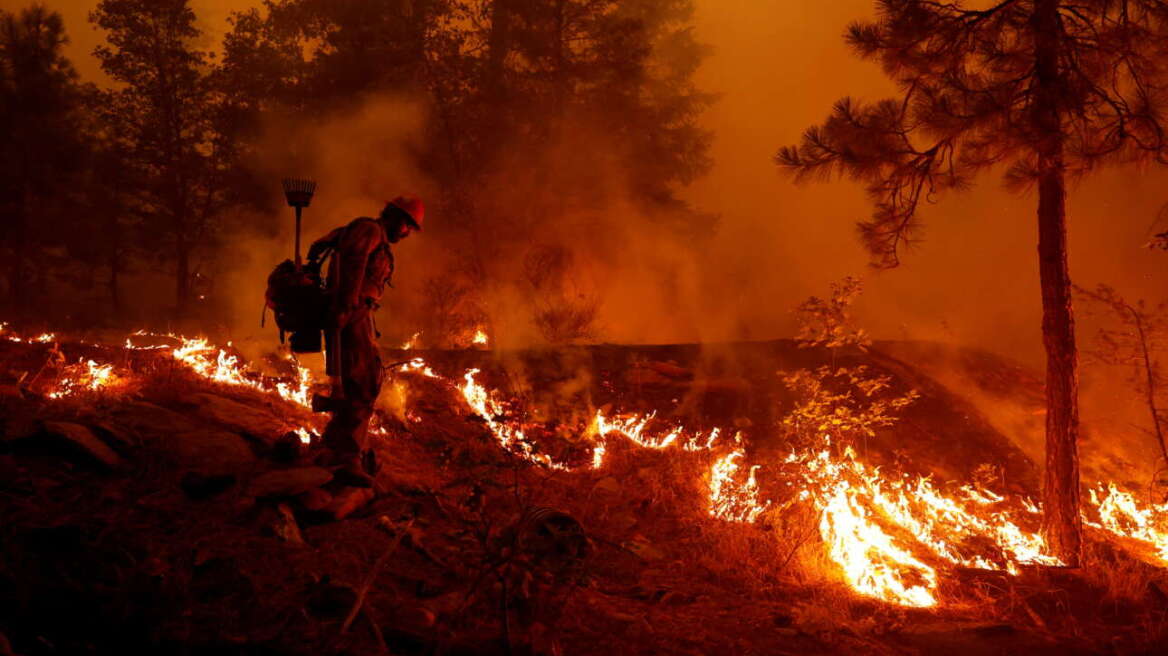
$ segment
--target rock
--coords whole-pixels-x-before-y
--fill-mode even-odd
[[[304,544],[302,536],[294,515],[291,509],[287,504],[282,503],[277,506],[277,517],[272,526],[272,528],[276,536],[285,541],[294,544]]]
[[[621,488],[619,481],[614,477],[610,476],[602,479],[594,485],[593,490],[610,494],[617,494],[620,492]]]
[[[190,399],[197,407],[196,412],[202,417],[220,424],[232,430],[250,437],[268,446],[274,445],[287,431],[287,422],[271,411],[242,403],[225,397],[207,393],[191,395]]]
[[[11,402],[19,402],[24,400],[24,393],[20,386],[16,384],[2,384],[0,387],[0,404]]]
[[[132,402],[117,407],[110,411],[110,420],[107,425],[113,430],[131,431],[139,437],[141,443],[147,444],[155,440],[178,434],[193,432],[200,429],[200,425],[186,416],[154,404],[143,402]]]
[[[648,368],[666,377],[679,380],[691,380],[694,376],[693,372],[689,369],[679,366],[675,363],[671,362],[652,361],[647,363]]]
[[[625,375],[626,382],[631,385],[665,386],[675,384],[677,381],[662,375],[654,370],[645,368],[634,368],[627,371]]]
[[[104,442],[85,426],[78,424],[66,422],[45,422],[44,431],[49,436],[63,440],[75,449],[83,453],[91,459],[109,469],[119,469],[125,465],[125,461]]]
[[[326,510],[333,501],[333,496],[325,490],[319,488],[315,488],[305,492],[298,496],[298,500],[305,509],[315,512]]]
[[[189,497],[196,500],[206,499],[217,495],[225,491],[235,484],[237,477],[233,474],[228,474],[208,476],[193,471],[185,473],[180,482],[180,486]]]
[[[140,444],[130,432],[120,427],[105,421],[90,422],[91,429],[105,441],[121,448],[131,448]]]
[[[638,534],[631,540],[624,543],[623,546],[631,552],[645,560],[659,560],[664,558],[666,554],[649,542],[647,538],[642,535]]]
[[[323,468],[311,466],[269,471],[253,479],[249,488],[249,494],[256,497],[273,497],[298,495],[328,483],[333,477],[329,471]]]
[[[271,459],[277,462],[288,463],[294,462],[304,457],[307,453],[307,447],[301,439],[300,435],[294,431],[289,431],[284,434],[273,443],[270,455]]]
[[[369,488],[361,488],[347,487],[334,494],[334,498],[328,509],[336,520],[342,520],[369,502],[374,498],[374,492]]]
[[[208,430],[196,430],[170,435],[157,440],[156,446],[162,450],[165,457],[182,469],[196,472],[205,476],[220,476],[243,473],[252,467],[256,459],[251,449],[243,438],[236,434],[224,431]]]
[[[394,616],[394,624],[398,626],[414,628],[414,629],[427,628],[433,626],[436,621],[436,614],[431,610],[427,608],[419,606],[407,606],[395,609]]]
[[[325,619],[339,619],[345,617],[357,599],[357,592],[350,586],[334,583],[326,578],[310,590],[305,605],[310,614],[318,618]]]
[[[42,428],[41,422],[34,417],[28,414],[22,414],[18,415],[14,413],[3,418],[3,430],[0,436],[0,442],[18,441],[27,439],[41,432]]]

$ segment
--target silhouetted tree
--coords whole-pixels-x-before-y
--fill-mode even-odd
[[[86,94],[90,117],[84,129],[86,141],[82,174],[79,178],[77,190],[72,196],[72,212],[83,218],[63,237],[70,260],[81,264],[85,270],[79,275],[89,279],[76,281],[87,287],[93,283],[96,271],[104,269],[106,273],[105,288],[110,307],[116,315],[121,315],[124,308],[120,285],[122,275],[134,269],[134,262],[142,257],[142,217],[137,211],[131,192],[134,180],[126,162],[127,157],[120,142],[110,134],[109,127],[100,120],[101,111],[95,103],[101,103],[106,94],[91,88]]]
[[[1103,310],[1110,321],[1098,331],[1095,342],[1087,352],[1101,363],[1124,368],[1128,373],[1126,382],[1141,396],[1147,409],[1151,435],[1155,438],[1165,465],[1168,465],[1168,415],[1163,408],[1166,383],[1160,361],[1160,354],[1168,349],[1168,300],[1150,306],[1142,298],[1130,303],[1116,290],[1101,283],[1095,290],[1075,287],[1080,297],[1098,310]]]
[[[460,171],[463,185],[497,188],[500,175],[525,198],[494,203],[506,209],[504,217],[493,207],[476,208],[488,225],[511,224],[519,235],[529,234],[529,225],[572,209],[600,209],[613,199],[609,186],[614,178],[624,181],[622,191],[651,216],[677,220],[702,233],[713,227],[711,217],[697,214],[677,199],[676,190],[708,170],[709,133],[697,126],[697,119],[714,97],[697,89],[691,78],[708,51],[693,37],[691,0],[507,0],[466,4],[442,34],[458,57],[428,68],[432,96],[443,100],[450,118],[438,126],[450,148],[434,152],[458,160],[448,168]],[[532,197],[531,189],[541,190],[540,197]]]
[[[68,42],[60,15],[37,5],[16,13],[0,11],[0,119],[4,126],[0,142],[0,211],[5,216],[0,228],[0,241],[7,265],[5,274],[10,302],[18,309],[27,309],[35,291],[44,291],[49,271],[46,260],[46,247],[60,245],[62,236],[72,228],[61,223],[83,219],[67,215],[64,200],[76,180],[84,146],[80,131],[81,94],[75,71],[61,49]]]
[[[823,125],[807,130],[800,146],[781,149],[777,161],[804,176],[843,174],[866,183],[876,209],[871,219],[860,224],[860,234],[880,267],[897,266],[902,248],[914,239],[918,206],[938,192],[965,187],[978,172],[1002,165],[1010,188],[1037,187],[1039,265],[1043,307],[1043,334],[1046,353],[1046,460],[1044,533],[1051,552],[1073,567],[1079,563],[1081,542],[1079,503],[1077,360],[1066,249],[1065,180],[1087,174],[1106,162],[1165,161],[1166,145],[1161,109],[1165,93],[1164,65],[1168,39],[1168,3],[1160,0],[1002,0],[973,9],[969,3],[928,0],[878,0],[878,18],[850,26],[847,39],[861,56],[879,61],[901,89],[900,97],[867,104],[843,98]]]
[[[108,45],[99,46],[95,52],[103,69],[119,86],[105,94],[103,105],[107,122],[119,138],[132,179],[131,188],[136,213],[143,219],[144,236],[164,261],[174,265],[176,311],[181,315],[189,311],[194,263],[198,250],[210,246],[217,234],[219,213],[228,200],[227,168],[232,161],[220,151],[226,143],[215,134],[215,119],[219,104],[209,77],[210,56],[194,47],[200,34],[188,0],[101,0],[90,20],[108,33]]]

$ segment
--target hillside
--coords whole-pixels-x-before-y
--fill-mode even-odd
[[[1009,428],[1032,423],[1035,380],[1007,361],[932,345],[897,343],[847,355],[798,348],[791,342],[628,347],[611,345],[504,353],[385,351],[385,362],[416,360],[389,372],[374,433],[379,471],[375,493],[341,486],[311,459],[323,418],[306,409],[311,375],[282,356],[244,364],[232,350],[193,340],[145,335],[108,343],[0,334],[0,496],[0,635],[0,654],[151,653],[321,654],[640,653],[844,654],[1157,653],[1166,645],[1162,509],[1140,506],[1152,523],[1142,529],[1118,514],[1120,492],[1089,505],[1090,565],[1079,572],[1044,566],[1036,540],[1039,475],[1028,442]],[[799,441],[784,422],[801,400],[779,374],[829,364],[891,376],[885,395],[919,392],[894,423],[852,443]],[[1018,405],[1015,424],[1000,405],[988,414],[949,375]],[[940,365],[965,360],[965,370]]]

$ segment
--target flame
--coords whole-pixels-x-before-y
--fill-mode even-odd
[[[601,411],[597,411],[593,424],[596,434],[603,438],[611,434],[617,434],[645,448],[656,449],[664,449],[679,443],[685,451],[711,450],[720,435],[720,429],[716,428],[707,433],[689,432],[682,427],[675,427],[663,434],[655,437],[646,435],[646,428],[656,417],[656,413],[619,415],[609,418]]]
[[[992,491],[966,486],[953,495],[944,494],[928,477],[890,477],[861,463],[849,446],[839,458],[832,455],[829,440],[825,438],[825,448],[815,453],[789,456],[786,462],[801,464],[804,483],[802,494],[821,509],[820,532],[832,558],[840,567],[849,586],[861,593],[904,606],[934,606],[938,572],[915,554],[926,553],[939,564],[1016,573],[1019,564],[1061,565],[1060,561],[1044,553],[1044,543],[1039,534],[1019,527],[1006,508],[990,511],[986,507],[1002,504],[1008,500]]]
[[[122,382],[122,377],[116,375],[112,364],[100,365],[92,360],[86,360],[67,367],[57,384],[57,388],[46,395],[51,399],[60,399],[82,391],[95,392]]]
[[[481,370],[472,368],[465,373],[463,385],[460,389],[464,399],[476,414],[483,419],[490,430],[503,449],[530,461],[556,470],[569,470],[568,466],[554,461],[550,456],[536,452],[534,446],[525,434],[522,428],[514,423],[505,421],[502,416],[505,412],[504,405],[487,392],[486,388],[476,382],[475,377]]]
[[[5,340],[17,343],[49,343],[57,341],[55,333],[43,333],[32,338],[23,338],[17,335],[8,332],[8,328],[9,324],[0,321],[0,335],[3,335]]]
[[[297,382],[293,384],[278,382],[274,384],[264,384],[255,373],[248,370],[235,355],[211,344],[204,338],[179,338],[182,344],[172,350],[172,357],[187,366],[197,375],[217,383],[234,386],[239,386],[266,392],[274,392],[283,399],[304,407],[311,407],[312,376],[309,370],[297,364]]]
[[[475,346],[487,347],[489,344],[489,339],[487,334],[480,326],[476,331],[471,341]]]
[[[842,569],[845,578],[857,592],[902,605],[917,607],[933,606],[937,603],[934,594],[937,584],[936,570],[921,562],[906,550],[896,545],[890,536],[869,518],[869,514],[856,500],[855,494],[845,483],[840,482],[832,488],[828,497],[821,500],[822,512],[819,524],[820,533],[828,547],[828,554]],[[910,582],[914,578],[921,582]]]
[[[291,384],[284,382],[276,382],[275,387],[276,391],[279,396],[284,399],[305,407],[311,407],[312,374],[309,370],[294,362],[297,369],[297,380],[295,384]]]
[[[405,342],[404,342],[400,348],[402,350],[411,350],[416,349],[419,342],[420,337],[422,333],[421,331],[415,333]]]
[[[711,470],[709,485],[710,495],[710,516],[727,521],[753,523],[771,505],[770,501],[759,502],[759,490],[755,475],[759,465],[751,467],[745,481],[738,482],[738,473],[741,467],[737,462],[745,453],[739,449],[726,455],[715,462]]]
[[[810,503],[818,512],[818,529],[828,557],[837,565],[845,583],[857,593],[912,608],[938,605],[938,580],[947,568],[967,567],[1016,573],[1023,564],[1061,565],[1046,552],[1040,535],[1024,525],[1035,522],[1042,509],[1027,497],[1010,498],[978,486],[942,487],[927,477],[890,474],[864,464],[850,448],[837,449],[826,436],[822,445],[786,457],[783,471],[793,470],[794,502]],[[310,406],[312,375],[297,363],[295,381],[269,381],[247,367],[236,355],[205,340],[166,336],[178,343],[173,346],[137,346],[127,337],[126,350],[171,350],[170,355],[205,380],[262,391],[303,407]],[[1083,517],[1088,525],[1149,549],[1163,565],[1168,566],[1168,504],[1145,504],[1110,482],[1091,489]],[[708,480],[710,518],[735,523],[757,523],[774,503],[764,497],[757,477],[761,465],[747,465],[741,433],[736,433],[729,449],[713,460]],[[467,370],[459,384],[438,374],[420,357],[399,368],[457,388],[470,409],[480,416],[501,448],[530,462],[563,472],[575,469],[539,452],[520,421],[507,418],[508,405],[477,381],[478,369]],[[598,410],[587,433],[594,439],[591,467],[603,467],[608,440],[623,437],[643,448],[714,452],[725,442],[718,428],[704,433],[676,426],[659,431],[650,430],[657,418],[654,413],[608,415]],[[131,374],[117,372],[112,364],[83,360],[64,368],[50,398],[109,389],[126,381]],[[46,343],[57,339],[51,332],[29,339],[7,333],[8,325],[0,322],[0,337],[22,343]],[[319,433],[303,425],[294,429],[303,445],[319,440]],[[369,429],[372,434],[389,438],[387,428],[376,421]]]
[[[441,378],[427,364],[423,358],[414,358],[413,360],[400,366],[401,370],[407,372],[421,373],[423,376],[431,378]]]
[[[1158,558],[1163,564],[1168,565],[1168,503],[1143,507],[1132,494],[1118,489],[1113,482],[1105,488],[1101,485],[1088,491],[1091,503],[1095,505],[1100,518],[1100,522],[1086,521],[1088,525],[1105,530],[1115,535],[1142,543],[1153,550]]]

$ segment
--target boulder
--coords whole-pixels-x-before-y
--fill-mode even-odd
[[[278,497],[299,495],[321,486],[332,480],[333,476],[327,469],[309,466],[269,471],[253,479],[249,488],[249,495],[256,497]]]
[[[637,367],[629,370],[625,373],[625,380],[629,385],[640,386],[660,386],[675,385],[677,381],[650,369]]]
[[[22,413],[13,412],[0,419],[0,443],[27,439],[41,432],[42,428],[41,422],[28,412]]]
[[[207,430],[194,430],[165,436],[156,440],[155,445],[162,450],[164,457],[169,460],[181,469],[195,472],[208,477],[217,477],[244,472],[252,467],[256,458],[246,441],[239,435],[225,431]]]
[[[10,402],[14,403],[23,402],[25,398],[24,392],[18,384],[12,384],[6,383],[0,385],[0,405]]]
[[[297,497],[303,507],[307,510],[315,512],[327,510],[333,500],[332,495],[326,491],[318,488],[314,488],[305,492]]]
[[[125,463],[123,459],[87,427],[79,424],[64,422],[51,421],[44,424],[44,431],[47,436],[61,440],[74,450],[84,454],[92,460],[109,469],[120,469]]]
[[[206,419],[222,425],[234,431],[251,437],[269,446],[275,444],[288,430],[287,422],[275,413],[265,408],[245,404],[235,400],[209,393],[199,393],[191,396],[190,401],[196,405],[198,415]]]
[[[277,506],[276,513],[270,524],[270,527],[275,536],[286,542],[293,544],[303,545],[304,541],[299,527],[296,521],[294,514],[291,509],[287,504],[282,503]]]
[[[180,486],[188,497],[197,500],[207,499],[226,491],[236,482],[236,475],[230,474],[207,476],[190,470],[180,479]]]
[[[646,366],[650,369],[668,378],[680,380],[690,380],[694,378],[694,374],[692,370],[680,366],[673,362],[650,361]]]
[[[192,432],[200,429],[200,425],[188,417],[176,412],[154,404],[139,401],[124,404],[111,410],[107,424],[109,430],[113,432],[129,430],[138,436],[140,442],[146,444],[158,439],[179,434]]]
[[[139,446],[139,443],[131,432],[121,427],[106,421],[99,420],[88,422],[92,430],[101,438],[108,443],[123,449]]]
[[[374,499],[374,491],[369,488],[346,487],[335,493],[328,510],[337,521],[343,519]]]

